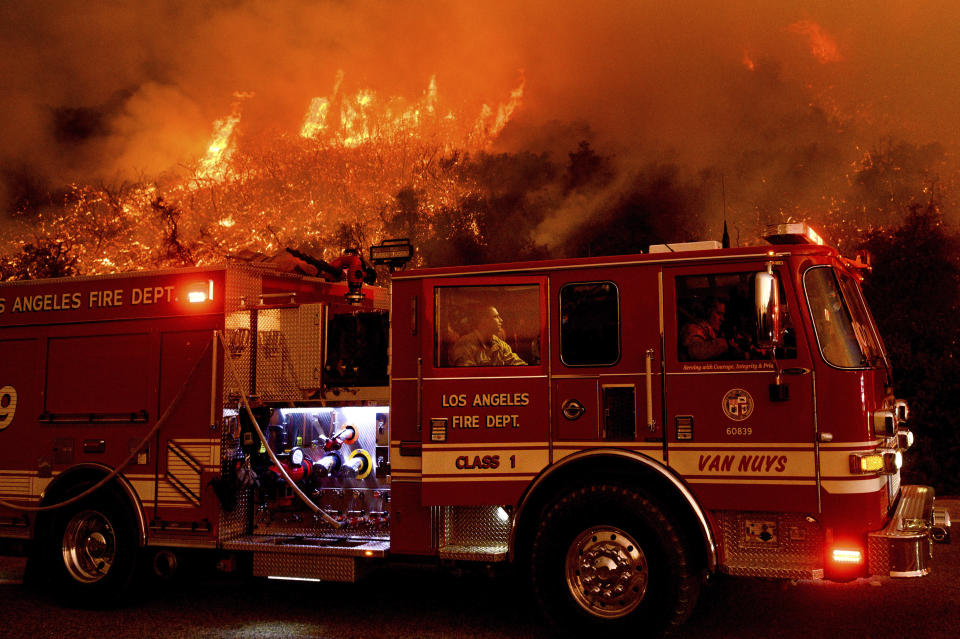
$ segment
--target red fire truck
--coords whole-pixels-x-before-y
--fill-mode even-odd
[[[550,618],[564,628],[665,628],[686,618],[705,577],[713,573],[770,578],[847,580],[868,575],[923,576],[931,569],[931,541],[949,541],[950,522],[929,487],[900,485],[901,454],[912,442],[906,404],[891,393],[891,366],[860,289],[862,263],[844,258],[803,225],[780,225],[762,247],[722,248],[715,242],[652,246],[648,254],[428,269],[394,273],[390,290],[284,272],[265,264],[229,263],[223,266],[1,284],[0,297],[0,537],[27,542],[31,563],[54,577],[68,595],[99,601],[128,587],[138,560],[152,560],[157,572],[169,572],[186,549],[206,549],[263,576],[352,582],[384,560],[420,558],[443,565],[513,563],[530,578],[535,597]],[[407,250],[394,242],[371,253],[388,260]]]

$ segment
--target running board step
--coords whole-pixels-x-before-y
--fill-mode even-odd
[[[309,554],[289,554],[273,551],[275,552],[253,552],[253,575],[257,576],[280,579],[309,580],[353,583],[360,580],[371,568],[371,564],[357,557],[345,556],[333,556]]]
[[[316,537],[296,535],[247,535],[224,542],[223,547],[228,550],[306,555],[348,556],[364,558],[382,558],[388,554],[390,545],[388,540],[351,537]]]
[[[507,557],[507,545],[480,546],[460,545],[444,545],[438,551],[438,555],[439,559],[466,561],[499,562],[505,561]]]
[[[389,542],[385,540],[342,537],[311,537],[295,535],[248,535],[224,543],[224,549],[250,552],[253,560],[253,575],[258,576],[287,579],[316,580],[353,583],[362,578],[374,566],[370,559],[385,557],[389,550]]]

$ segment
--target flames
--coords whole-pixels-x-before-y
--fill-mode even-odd
[[[316,96],[310,100],[299,133],[301,139],[314,141],[323,149],[356,148],[364,144],[387,145],[402,143],[406,140],[439,142],[445,150],[481,151],[487,148],[500,134],[522,102],[525,82],[522,78],[518,86],[511,91],[508,99],[495,108],[483,103],[479,115],[472,120],[459,116],[449,109],[441,114],[436,76],[431,76],[427,87],[420,98],[411,103],[401,97],[382,98],[372,89],[364,88],[351,95],[342,92],[344,73],[338,70],[330,96]],[[214,133],[196,174],[199,179],[223,179],[231,156],[234,127],[240,122],[242,102],[255,96],[251,93],[236,93],[230,114],[214,123]]]
[[[238,92],[233,95],[235,99],[232,105],[231,113],[227,116],[214,122],[213,127],[214,131],[213,136],[207,148],[206,155],[201,159],[197,177],[206,178],[215,178],[222,173],[224,165],[229,158],[230,144],[236,125],[240,122],[242,104],[244,100],[254,97],[254,92]]]
[[[75,183],[62,210],[42,220],[32,232],[34,243],[66,247],[76,257],[79,271],[86,274],[214,263],[229,255],[272,254],[287,246],[303,247],[329,259],[347,244],[364,245],[378,241],[387,233],[412,233],[411,224],[430,230],[433,216],[450,212],[476,193],[477,187],[465,165],[470,157],[487,151],[522,104],[523,80],[500,104],[478,106],[473,112],[444,105],[435,76],[417,98],[386,97],[369,88],[346,92],[344,74],[338,72],[330,94],[309,99],[299,131],[252,131],[242,125],[244,107],[257,97],[251,93],[235,93],[229,113],[213,122],[211,139],[189,173],[113,187]],[[20,238],[10,245],[15,250],[27,242]],[[471,229],[471,220],[463,219],[463,226]]]

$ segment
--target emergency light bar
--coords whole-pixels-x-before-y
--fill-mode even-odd
[[[763,238],[772,244],[801,244],[820,245],[822,246],[827,244],[820,235],[805,223],[783,223],[785,224],[769,225]]]

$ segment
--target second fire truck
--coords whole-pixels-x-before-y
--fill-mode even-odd
[[[890,363],[860,288],[862,264],[846,259],[801,224],[773,228],[766,246],[726,249],[713,242],[659,246],[639,255],[428,269],[394,273],[391,290],[361,285],[359,272],[338,283],[253,264],[0,284],[0,538],[27,543],[31,566],[55,579],[67,596],[99,601],[126,590],[140,559],[169,574],[185,549],[218,553],[226,565],[244,558],[255,575],[353,582],[379,563],[399,558],[443,563],[513,564],[529,578],[537,602],[560,627],[664,629],[684,621],[706,576],[717,572],[746,577],[847,580],[870,575],[918,578],[931,570],[931,541],[949,541],[950,522],[929,487],[899,484],[902,454],[913,442],[906,404],[893,396]],[[388,263],[410,250],[401,243],[376,246],[372,257]]]

